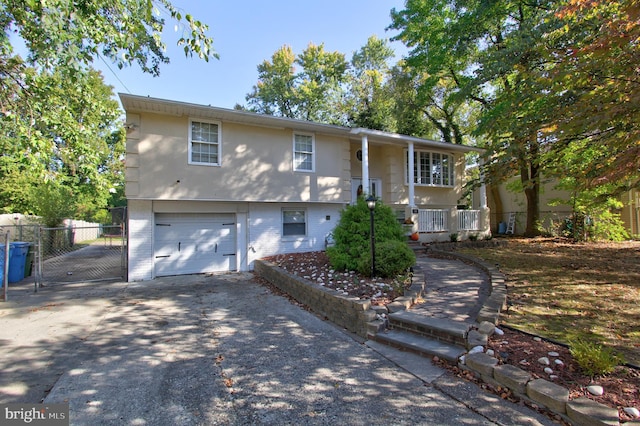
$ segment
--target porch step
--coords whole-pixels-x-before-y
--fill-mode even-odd
[[[468,333],[471,328],[471,324],[439,318],[434,318],[410,311],[405,310],[389,314],[388,317],[390,327],[394,329],[413,333],[425,337],[465,348],[467,343],[467,337]]]
[[[426,247],[421,243],[418,241],[408,240],[408,246],[415,252],[419,252],[426,251]]]
[[[393,347],[397,349],[409,351],[424,356],[437,356],[442,359],[455,363],[459,357],[467,351],[463,347],[423,336],[418,334],[401,330],[393,329],[385,332],[376,334],[374,341]]]

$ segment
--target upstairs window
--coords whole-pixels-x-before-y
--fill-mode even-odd
[[[293,162],[293,171],[312,172],[314,171],[315,155],[314,151],[315,147],[315,143],[313,135],[308,134],[294,133]]]
[[[189,164],[208,165],[220,165],[220,153],[221,125],[217,122],[212,122],[194,121],[190,121],[189,136]]]
[[[433,186],[445,186],[449,187],[453,186],[455,182],[454,167],[454,157],[449,154],[425,151],[414,151],[414,163],[411,167],[408,163],[408,152],[407,150],[405,161],[406,168],[405,179],[405,184],[409,183],[410,170],[413,175],[413,181],[416,185]]]

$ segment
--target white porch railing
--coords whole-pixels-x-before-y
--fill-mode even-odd
[[[475,231],[480,230],[480,210],[458,210],[458,230],[468,230]]]
[[[419,232],[445,232],[449,230],[448,220],[450,213],[450,209],[420,209],[418,213],[418,228]]]

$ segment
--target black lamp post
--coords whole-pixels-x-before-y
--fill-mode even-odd
[[[374,223],[374,210],[376,206],[376,198],[371,194],[366,200],[368,207],[370,211],[370,236],[371,240],[370,244],[371,248],[371,277],[375,276],[375,246]]]

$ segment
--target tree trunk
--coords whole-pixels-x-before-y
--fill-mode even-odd
[[[539,197],[540,193],[539,172],[538,167],[530,163],[528,166],[521,167],[521,182],[522,182],[527,203],[527,210],[526,221],[525,236],[530,237],[537,236],[541,234],[538,224],[540,219],[540,201]]]
[[[499,228],[499,223],[502,221],[504,212],[503,209],[503,205],[499,189],[499,185],[495,184],[488,184],[488,193],[490,196],[490,201],[493,205],[491,207],[491,215],[494,219],[494,223],[491,224],[491,228],[497,232],[498,232]]]

